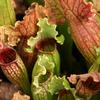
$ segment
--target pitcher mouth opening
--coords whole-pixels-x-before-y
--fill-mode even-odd
[[[43,40],[42,40],[37,43],[36,48],[37,48],[39,52],[46,53],[50,53],[54,52],[54,51],[56,47],[56,41],[52,38],[47,38]]]
[[[16,60],[16,52],[13,48],[4,46],[1,50],[0,48],[0,65],[5,65],[11,63]]]

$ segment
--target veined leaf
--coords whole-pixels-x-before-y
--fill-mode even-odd
[[[30,92],[30,85],[27,72],[26,68],[22,60],[15,50],[14,49],[10,47],[5,45],[6,44],[1,43],[0,46],[1,44],[0,53],[0,65],[2,70],[6,76],[9,80],[10,81],[14,84],[18,85],[23,91],[29,94],[30,94],[31,90]]]
[[[45,6],[48,6],[49,4],[49,10],[51,6],[51,10],[56,7],[56,10],[52,11],[53,15],[57,13],[54,13],[59,10],[55,5],[58,4],[53,1],[59,2],[58,3],[59,5],[62,10],[60,11],[64,13],[62,14],[61,12],[60,15],[61,15],[65,16],[64,17],[68,22],[71,28],[72,36],[75,43],[80,51],[89,63],[92,63],[96,58],[95,49],[93,48],[98,47],[100,46],[100,25],[98,25],[94,19],[94,13],[92,8],[92,4],[90,3],[86,3],[85,1],[81,0],[45,0]],[[55,20],[56,19],[55,17],[57,16],[54,16]],[[52,3],[49,3],[50,2]],[[63,20],[63,17],[62,18]]]
[[[0,26],[5,25],[14,25],[15,21],[16,21],[15,14],[13,6],[11,2],[13,1],[11,0],[0,0]]]
[[[45,10],[46,12],[45,13],[48,17],[50,20],[51,21],[54,23],[59,23],[64,22],[65,18],[64,17],[64,13],[62,7],[61,8],[59,0],[45,0]]]
[[[33,3],[35,4],[32,4],[30,8],[26,11],[26,14],[22,21],[17,21],[15,25],[15,30],[17,31],[21,34],[20,37],[20,41],[17,47],[17,51],[20,55],[26,66],[29,70],[32,70],[32,62],[33,64],[35,60],[33,60],[37,58],[36,57],[37,53],[35,52],[34,54],[33,52],[31,53],[24,51],[26,50],[24,49],[28,47],[27,43],[27,39],[28,40],[30,36],[35,36],[38,30],[38,26],[37,25],[38,19],[44,17],[43,8],[42,6],[38,6],[40,5]]]
[[[28,37],[36,35],[36,33],[38,29],[37,25],[38,19],[44,17],[43,8],[44,7],[37,5],[39,4],[32,4],[30,8],[26,11],[26,14],[22,21],[17,21],[15,25],[15,29],[21,33],[22,37],[24,37],[22,36]]]
[[[96,47],[100,46],[100,25],[99,25],[94,21],[93,16],[94,15],[91,8],[92,8],[92,4],[90,3],[86,3],[82,0],[76,0],[78,1],[72,0],[60,0],[61,4],[62,7],[65,13],[65,16],[66,18],[69,22],[71,28],[72,34],[73,39],[77,46],[80,51],[87,60],[87,62],[88,60],[90,64],[91,63],[95,60],[96,56],[94,47],[96,46]]]
[[[91,73],[79,75],[70,75],[72,76],[68,77],[69,81],[70,82],[76,86],[76,89],[77,93],[82,94],[80,95],[91,96],[100,91],[100,73],[97,73],[93,72]]]
[[[54,39],[58,42],[57,43],[63,44],[64,40],[64,39],[63,35],[59,36],[58,38],[57,34],[58,36],[58,32],[56,30],[56,25],[55,24],[51,24],[49,23],[47,18],[43,18],[45,19],[39,19],[39,22],[37,24],[40,28],[41,29],[37,32],[37,36],[35,37],[30,37],[29,41],[28,39],[28,45],[31,47],[29,48],[33,50],[38,42],[42,40],[49,39]],[[29,50],[29,49],[28,48],[28,50]]]

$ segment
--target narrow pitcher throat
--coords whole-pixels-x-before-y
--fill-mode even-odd
[[[51,38],[47,38],[47,39],[42,40],[37,43],[36,46],[36,50],[37,48],[39,52],[50,53],[50,52],[54,52],[54,51],[56,47],[56,41],[55,40]]]
[[[0,50],[0,63],[1,65],[5,65],[10,63],[16,60],[16,55],[17,55],[15,50],[14,49],[10,47],[5,46],[1,49]]]

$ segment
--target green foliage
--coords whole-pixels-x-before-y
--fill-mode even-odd
[[[85,65],[81,63],[81,59],[78,63],[73,55],[73,40],[80,51],[89,63],[94,63],[91,67],[88,72],[90,73],[95,71],[96,73],[100,72],[100,48],[93,49],[95,48],[93,47],[98,47],[100,42],[99,35],[96,33],[100,33],[100,29],[98,23],[92,22],[91,20],[88,20],[93,18],[92,6],[93,5],[86,3],[90,1],[94,3],[94,7],[99,13],[100,9],[100,3],[97,2],[97,0],[86,0],[87,2],[82,1],[84,0],[77,0],[77,2],[74,1],[76,0],[25,0],[28,6],[33,2],[36,2],[43,5],[45,1],[45,3],[44,7],[39,5],[33,5],[27,12],[26,16],[25,16],[23,21],[18,23],[17,28],[16,27],[11,30],[16,31],[20,32],[19,33],[18,37],[23,36],[21,37],[24,41],[24,37],[23,34],[20,34],[25,32],[26,37],[28,38],[27,42],[28,48],[24,49],[29,53],[33,54],[34,55],[36,49],[37,51],[37,58],[33,68],[32,75],[32,81],[31,88],[32,96],[34,100],[57,100],[55,99],[62,100],[72,100],[73,98],[76,100],[87,100],[91,98],[89,97],[82,98],[77,95],[77,94],[81,89],[77,92],[77,86],[76,88],[72,88],[69,82],[66,77],[67,76],[60,77],[60,62],[61,62],[61,66],[63,70],[67,73],[66,70],[72,74],[73,73],[81,73],[81,68]],[[14,25],[15,21],[15,14],[13,6],[11,4],[11,0],[1,0],[0,3],[0,26],[5,25]],[[29,87],[26,88],[27,82],[29,83],[28,77],[26,69],[24,65],[22,66],[19,64],[18,68],[22,70],[21,74],[19,78],[18,83],[20,80],[20,84],[25,93],[30,92]],[[97,14],[96,18],[97,22],[100,22],[100,18],[99,14],[98,12]],[[36,34],[34,36],[31,35],[27,36],[28,32]],[[36,33],[29,30],[31,29],[33,30],[34,25],[35,27]],[[64,89],[66,91],[63,96],[61,93]],[[88,90],[88,87],[87,90],[81,91],[85,94]],[[75,80],[71,78],[73,82],[77,80],[76,78]],[[57,44],[63,45],[61,46],[63,47],[58,46]],[[94,31],[93,27],[95,27],[96,31]],[[78,82],[74,84],[76,87]],[[54,41],[51,44],[50,40]],[[45,14],[42,17],[41,16],[41,14]],[[13,39],[12,37],[8,39]],[[15,70],[17,74],[18,71]],[[52,22],[54,23],[56,24],[52,24]],[[78,64],[82,64],[81,66]],[[39,9],[41,8],[42,10]],[[59,54],[60,51],[60,56]],[[79,77],[81,76],[80,74]],[[60,60],[61,57],[61,61]]]
[[[94,5],[94,9],[95,8],[97,12],[96,16],[96,20],[99,24],[100,22],[100,13],[98,13],[100,10],[100,2],[97,2],[100,0],[92,0]]]
[[[100,72],[100,47],[95,49],[96,51],[97,58],[94,62],[92,66],[90,68],[88,72]]]
[[[14,25],[15,21],[16,21],[14,9],[12,4],[12,0],[0,0],[0,26],[5,25]]]
[[[71,88],[64,75],[62,78],[55,76],[54,75],[51,79],[51,80],[48,84],[48,91],[53,95],[54,94],[58,94],[60,90],[66,89],[65,88],[65,86],[68,91],[70,88]]]
[[[57,42],[58,43],[62,45],[64,41],[64,39],[63,35],[59,36],[58,35],[57,37],[58,33],[56,30],[56,26],[57,25],[48,23],[48,19],[46,18],[42,19],[41,18],[37,24],[38,25],[40,29],[37,33],[37,36],[35,37],[30,37],[30,39],[28,39],[28,44],[27,42],[28,46],[29,46],[31,47],[26,50],[29,51],[29,52],[34,50],[35,47],[38,42],[45,39],[49,39],[52,38],[56,40]]]
[[[54,71],[55,63],[54,65],[54,61],[53,63],[51,57],[48,56],[44,54],[42,55],[43,54],[39,55],[37,60],[33,69],[32,76],[32,88],[31,86],[32,90],[32,93],[33,97],[35,100],[39,100],[40,97],[41,99],[42,100],[52,100],[50,95],[48,91],[47,86],[48,82]]]

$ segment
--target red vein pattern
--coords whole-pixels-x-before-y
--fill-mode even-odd
[[[30,91],[30,86],[28,78],[27,71],[23,62],[20,57],[13,48],[9,47],[8,47],[5,45],[0,44],[3,46],[0,48],[1,52],[0,53],[0,61],[1,69],[2,69],[4,73],[10,81],[14,84],[16,84],[24,90],[22,91],[26,91],[28,94]]]
[[[17,21],[15,25],[15,30],[16,30],[21,33],[21,37],[22,36],[28,37],[36,35],[36,33],[38,29],[37,24],[38,18],[45,16],[44,15],[42,9],[43,11],[43,7],[38,5],[39,4],[32,4],[30,8],[26,11],[26,14],[22,21]]]
[[[21,57],[24,63],[28,70],[31,70],[32,69],[32,65],[34,61],[34,60],[36,57],[36,53],[31,53],[25,52],[25,48],[29,47],[27,45],[27,39],[31,36],[35,36],[38,30],[37,23],[39,18],[41,18],[45,16],[43,10],[44,8],[41,6],[37,4],[33,3],[30,8],[26,11],[26,14],[22,21],[17,21],[15,25],[15,30],[20,33],[21,33],[20,37],[20,41],[18,45],[17,46],[17,51]]]
[[[71,28],[72,34],[73,39],[77,46],[80,51],[87,60],[89,63],[93,63],[93,62],[96,58],[95,47],[99,47],[100,45],[100,25],[97,24],[94,19],[94,14],[92,10],[92,4],[90,3],[86,3],[82,0],[59,0],[63,9],[64,13],[65,16],[69,23]]]
[[[63,23],[65,20],[63,12],[63,10],[60,5],[60,2],[57,0],[45,0],[45,13],[47,17],[48,17],[51,22],[59,24],[57,23]]]
[[[96,73],[95,72],[87,74],[76,75],[72,75],[69,77],[68,78],[69,82],[75,85],[76,86],[76,90],[79,94],[84,95],[93,95],[100,91],[100,73]]]

